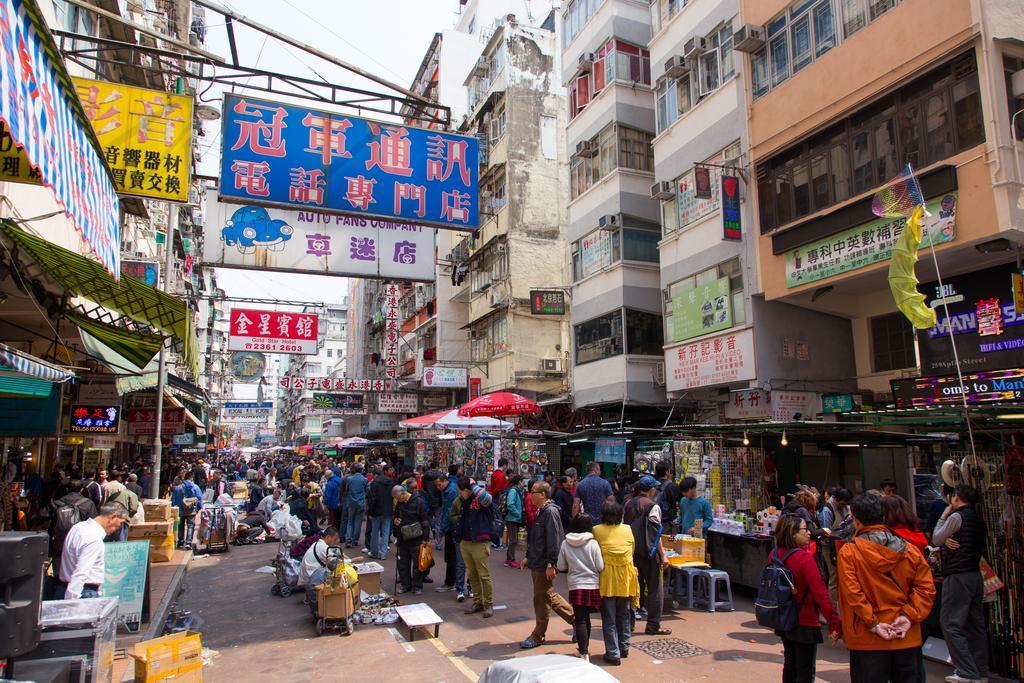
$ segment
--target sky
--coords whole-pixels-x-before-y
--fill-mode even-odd
[[[459,0],[220,0],[221,4],[239,14],[403,87],[410,85],[436,32],[451,28],[458,18]],[[235,31],[240,63],[253,67],[386,93],[386,88],[235,22]],[[224,269],[217,269],[218,284],[230,296],[284,299],[331,303],[340,301],[347,293],[347,278]],[[218,175],[221,142],[218,124],[205,125],[206,137],[200,142],[200,174]],[[222,16],[207,9],[206,21],[208,30],[205,49],[230,60],[230,50]],[[224,88],[215,87],[200,93],[200,101],[220,108]],[[273,100],[273,95],[249,91],[253,95]]]

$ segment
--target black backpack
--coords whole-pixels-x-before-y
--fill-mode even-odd
[[[64,541],[72,527],[79,522],[89,518],[88,506],[84,505],[80,507],[61,498],[51,504],[51,520],[50,524],[51,554],[58,555],[62,552]],[[88,503],[86,498],[83,502]]]
[[[790,632],[799,625],[799,612],[808,589],[801,599],[797,600],[795,594],[796,590],[793,572],[784,564],[789,557],[800,549],[790,549],[780,560],[777,548],[771,552],[769,562],[762,571],[755,603],[755,615],[759,624],[779,632]]]

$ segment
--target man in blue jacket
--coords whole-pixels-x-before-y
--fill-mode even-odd
[[[328,509],[330,518],[330,526],[337,528],[340,522],[341,510],[340,490],[341,486],[341,478],[336,471],[333,470],[324,487],[323,494],[323,504]]]
[[[458,524],[452,537],[459,541],[473,593],[473,605],[463,612],[467,614],[481,612],[484,619],[493,616],[492,580],[488,564],[494,514],[491,495],[486,488],[463,476],[458,481],[457,485],[462,503],[462,509]]]
[[[173,489],[171,503],[179,508],[179,520],[178,547],[183,548],[191,547],[195,528],[195,517],[202,508],[203,493],[193,481],[193,472],[187,472],[184,481]]]
[[[459,601],[464,600],[465,565],[458,562],[458,547],[454,537],[454,530],[450,520],[452,506],[459,493],[457,485],[445,477],[437,476],[432,482],[436,489],[440,492],[439,527],[444,539],[444,556],[446,567],[444,584],[436,589],[439,592],[448,592],[458,589]]]
[[[349,548],[358,547],[362,528],[363,517],[365,512],[367,491],[369,486],[367,478],[363,474],[363,463],[354,463],[351,467],[351,474],[345,479],[346,507],[345,516],[346,514],[347,527],[342,532]]]

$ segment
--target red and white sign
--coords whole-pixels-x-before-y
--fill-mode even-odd
[[[313,355],[317,353],[318,328],[318,314],[277,311],[269,311],[234,308],[230,315],[229,339],[228,350],[235,351],[255,351],[292,354]]]
[[[155,408],[136,408],[127,410],[128,434],[138,436],[154,436],[156,432],[156,420],[157,412]],[[185,433],[185,408],[172,407],[164,407],[162,413],[161,436]]]
[[[378,398],[378,413],[414,413],[418,411],[418,395],[410,393],[381,393]]]
[[[732,332],[684,344],[666,352],[667,390],[675,391],[714,386],[755,379],[754,341],[752,328],[736,332]]]
[[[284,389],[289,389],[298,391],[307,390],[342,391],[349,392],[368,391],[380,392],[392,388],[392,382],[379,379],[353,379],[322,377],[290,377],[286,376],[279,379],[279,386]]]
[[[751,389],[731,393],[729,401],[725,406],[725,418],[732,420],[765,419],[771,416],[771,409],[770,394],[762,389]]]
[[[771,404],[772,420],[776,422],[788,422],[797,419],[804,420],[813,420],[819,411],[820,402],[818,394],[814,392],[779,390],[773,390],[771,394]]]
[[[393,380],[397,379],[398,375],[399,318],[398,311],[399,305],[399,286],[394,283],[385,283],[385,334],[383,352],[386,378]]]

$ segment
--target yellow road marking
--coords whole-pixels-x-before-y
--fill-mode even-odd
[[[469,681],[476,682],[480,677],[456,655],[438,638],[428,638],[427,642],[431,643],[442,655],[449,659],[453,666],[461,672]]]

